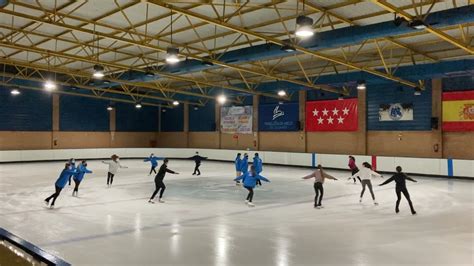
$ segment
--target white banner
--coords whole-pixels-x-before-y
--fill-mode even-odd
[[[411,103],[395,103],[391,104],[381,104],[379,107],[379,121],[409,121],[413,120],[413,104]]]
[[[236,133],[251,134],[252,132],[252,120],[253,110],[252,106],[237,106],[232,107],[221,107],[221,133],[227,133],[232,134]]]

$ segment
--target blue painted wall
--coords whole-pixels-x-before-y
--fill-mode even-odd
[[[10,88],[0,87],[0,130],[9,131],[52,131],[52,98],[51,94],[39,91],[21,90],[21,95],[13,96],[10,92]]]
[[[431,130],[432,100],[431,85],[431,81],[426,81],[427,89],[419,96],[414,96],[414,92],[413,88],[403,87],[397,84],[392,84],[372,86],[368,86],[367,91],[367,129],[370,130],[388,130],[386,131],[397,130],[417,131]],[[414,121],[389,121],[379,122],[379,104],[389,104],[392,103],[413,103],[414,109]]]
[[[60,95],[60,121],[59,125],[61,131],[109,131],[109,113],[106,109],[109,101],[106,101],[97,99],[80,97],[67,95]]]
[[[115,105],[116,109],[116,131],[141,132],[151,132],[158,131],[158,108],[151,106],[144,106],[140,109],[136,109],[133,104],[122,103],[118,103]]]
[[[470,90],[474,90],[474,76],[461,76],[459,77],[443,78],[442,83],[443,91],[459,91]]]
[[[189,106],[189,131],[195,132],[208,131],[215,131],[215,101],[211,101],[202,107],[198,107],[196,111],[193,106]]]
[[[171,108],[162,108],[161,119],[161,131],[164,132],[176,132],[183,131],[184,115],[184,109],[182,104],[177,107]],[[167,110],[164,113],[163,110]]]

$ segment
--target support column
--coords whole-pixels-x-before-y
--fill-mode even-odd
[[[300,138],[304,143],[304,152],[307,152],[307,140],[305,124],[306,122],[306,102],[307,92],[303,90],[299,91],[298,90],[299,102],[299,127]]]
[[[115,136],[116,128],[116,108],[114,107],[113,109],[109,111],[109,128],[110,134],[109,147],[114,147]]]
[[[432,124],[432,131],[434,135],[435,143],[433,143],[433,150],[436,154],[436,158],[443,158],[443,143],[442,120],[442,79],[432,79],[432,118],[437,119],[437,124]],[[432,121],[432,123],[434,122],[436,121]]]
[[[189,105],[188,103],[184,103],[183,108],[183,131],[185,136],[186,142],[186,143],[185,147],[189,148]]]
[[[218,149],[221,149],[221,128],[220,124],[221,114],[221,105],[216,102],[215,107],[215,131],[217,135],[218,141]]]
[[[368,140],[367,127],[367,115],[366,98],[367,90],[358,90],[358,144],[357,151],[360,151],[357,153],[367,155],[368,150],[367,147]]]
[[[52,127],[53,133],[52,131],[51,149],[53,149],[58,146],[57,132],[59,131],[60,127],[59,123],[60,117],[60,95],[58,94],[53,94],[52,97]]]
[[[259,102],[260,96],[258,95],[253,95],[253,118],[252,122],[253,140],[253,147],[255,150],[259,150],[259,128],[258,130],[259,120],[258,114],[259,106]]]

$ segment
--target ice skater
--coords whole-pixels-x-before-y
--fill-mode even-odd
[[[151,164],[151,169],[149,175],[149,177],[152,173],[152,171],[155,175],[157,172],[156,173],[156,168],[158,165],[158,160],[162,160],[165,159],[161,157],[157,157],[152,153],[149,157],[144,159],[144,162],[150,162]]]
[[[73,178],[75,185],[72,195],[73,196],[77,197],[78,195],[78,190],[79,186],[83,179],[86,173],[91,173],[93,172],[88,169],[87,168],[87,164],[86,160],[83,160],[77,167],[76,169],[76,173],[75,173]]]
[[[77,171],[72,169],[72,165],[68,162],[67,162],[59,177],[55,183],[55,193],[54,193],[50,196],[44,200],[44,201],[47,207],[48,205],[51,209],[54,208],[55,202],[57,198],[62,190],[66,185],[68,181],[69,176],[74,175]],[[52,200],[51,205],[49,206],[50,202],[51,198]]]
[[[111,188],[113,181],[113,179],[116,174],[117,173],[119,168],[129,168],[126,166],[122,166],[119,161],[119,156],[118,156],[114,154],[114,155],[111,156],[112,161],[102,161],[102,163],[107,164],[109,165],[107,177],[107,187]]]
[[[373,192],[371,180],[372,176],[376,176],[381,177],[383,176],[372,170],[372,166],[368,163],[364,162],[362,168],[355,174],[348,178],[350,180],[351,178],[355,178],[357,176],[361,178],[362,189],[359,202],[361,203],[367,185],[367,187],[368,187],[372,197],[374,205],[378,205],[378,204],[375,199],[375,196]]]
[[[236,178],[235,181],[243,180],[244,189],[245,187],[249,192],[245,202],[249,207],[253,207],[255,206],[252,202],[254,193],[253,189],[255,188],[257,180],[262,180],[267,182],[271,182],[268,179],[256,173],[255,167],[252,165],[250,169],[250,172],[247,172],[242,175],[241,176]]]
[[[401,199],[401,193],[403,193],[409,204],[411,211],[412,215],[416,215],[416,211],[415,211],[408,191],[406,185],[406,180],[409,180],[413,182],[417,182],[417,181],[409,177],[405,174],[402,172],[402,168],[398,165],[396,168],[396,174],[395,174],[390,178],[378,186],[382,186],[387,184],[393,181],[395,181],[396,185],[395,189],[397,197],[396,205],[395,208],[395,212],[399,214],[399,206]]]
[[[244,174],[248,172],[248,154],[246,153],[244,153],[244,157],[241,162],[241,166],[240,169],[243,175]]]
[[[305,179],[309,179],[314,177],[314,192],[315,190],[314,208],[315,208],[319,209],[324,207],[321,204],[324,192],[323,186],[325,178],[329,179],[336,180],[338,179],[330,175],[325,172],[320,164],[319,164],[314,172],[302,178]]]
[[[68,163],[71,165],[73,171],[74,170],[76,169],[75,160],[76,159],[73,158],[69,159]],[[70,187],[71,185],[71,180],[73,176],[74,175],[70,175],[68,179],[68,183]]]
[[[351,156],[349,156],[349,160],[348,165],[351,171],[351,175],[355,175],[359,170],[356,164],[356,162],[355,157]],[[356,184],[356,178],[353,178],[354,184]],[[359,176],[357,176],[357,178],[361,183],[361,180]]]
[[[151,203],[155,203],[154,200],[155,196],[160,190],[159,200],[157,200],[161,203],[162,203],[166,202],[162,200],[163,194],[166,188],[165,184],[163,182],[164,176],[165,178],[166,173],[176,174],[180,174],[167,168],[168,160],[168,159],[164,158],[163,163],[160,168],[157,175],[155,177],[155,190],[152,195],[148,202]]]
[[[234,162],[235,164],[236,174],[236,178],[242,175],[241,166],[242,164],[241,153],[238,153]],[[240,185],[240,181],[236,181],[236,185]]]
[[[262,172],[263,168],[263,162],[261,158],[260,158],[258,153],[255,153],[253,160],[252,166],[253,165],[254,165],[256,173],[259,174]],[[259,186],[263,185],[262,184],[260,180],[257,180],[257,185]]]
[[[194,171],[192,175],[196,175],[197,174],[198,176],[201,175],[199,168],[201,164],[202,160],[206,160],[207,158],[208,157],[203,157],[199,156],[199,152],[196,151],[195,155],[189,158],[195,161],[195,166]]]

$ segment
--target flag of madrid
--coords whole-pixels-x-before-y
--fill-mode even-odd
[[[358,112],[357,108],[358,98],[352,99],[319,101],[306,102],[306,131],[357,131],[358,127]]]

